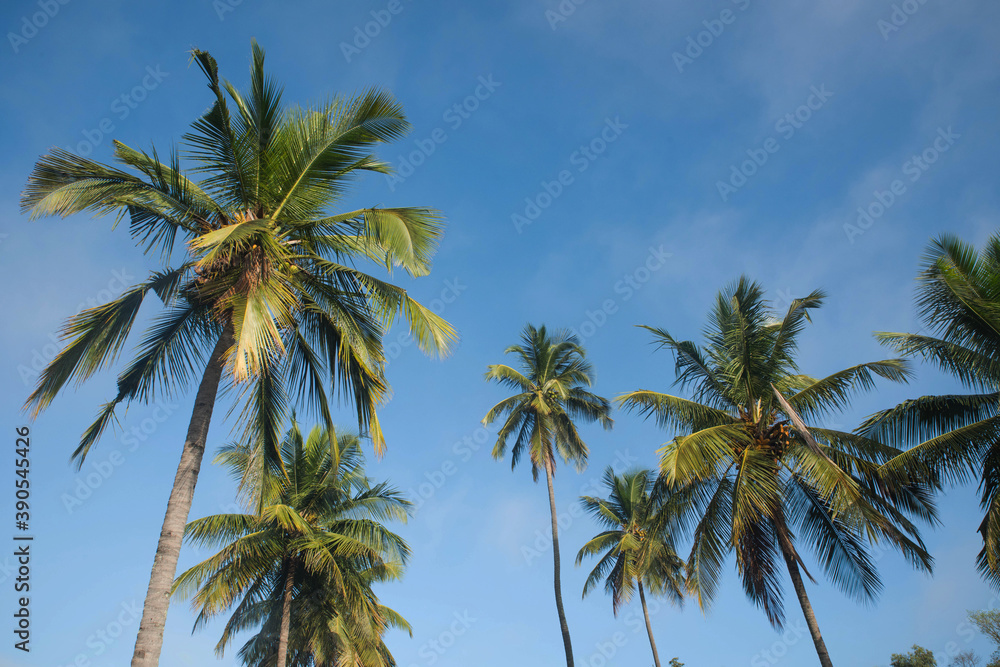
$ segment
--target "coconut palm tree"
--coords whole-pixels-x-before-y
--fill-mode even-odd
[[[382,637],[390,626],[411,632],[410,625],[397,613],[379,602],[370,589],[373,583],[394,579],[399,576],[399,568],[390,563],[381,567],[364,570],[351,569],[344,572],[351,580],[345,588],[355,593],[347,605],[347,598],[337,592],[324,577],[301,572],[297,575],[296,593],[291,606],[291,629],[289,637],[288,667],[394,667],[396,663]],[[239,652],[239,659],[249,667],[274,667],[278,655],[276,638],[281,626],[281,605],[270,599],[259,603],[261,615],[260,631],[246,642]]]
[[[675,339],[665,330],[648,327],[658,344],[675,354],[677,384],[691,389],[690,399],[643,389],[617,398],[625,407],[656,419],[659,425],[676,429],[678,434],[660,450],[662,474],[694,525],[692,550],[688,558],[689,584],[704,608],[714,596],[725,558],[735,550],[737,569],[748,597],[764,611],[772,625],[781,628],[784,618],[780,561],[787,569],[822,665],[832,665],[802,578],[803,571],[812,580],[798,549],[810,546],[832,583],[859,601],[873,601],[882,587],[868,544],[869,540],[898,548],[915,567],[930,571],[932,562],[911,519],[936,520],[929,488],[919,484],[901,485],[879,473],[879,465],[899,454],[896,449],[860,435],[822,427],[815,420],[845,408],[855,392],[873,389],[877,377],[900,383],[910,375],[905,362],[896,359],[860,364],[820,379],[801,374],[796,363],[797,340],[812,310],[820,307],[825,297],[819,290],[792,302],[783,317],[771,310],[758,284],[742,277],[719,294],[707,327],[705,347]]]
[[[366,258],[387,269],[398,265],[414,276],[427,274],[443,225],[438,213],[424,208],[376,208],[333,213],[350,181],[362,171],[387,172],[390,167],[372,154],[378,144],[398,139],[409,128],[399,104],[383,91],[372,90],[355,97],[336,97],[314,108],[284,108],[279,86],[264,71],[264,52],[254,43],[250,88],[245,94],[220,81],[216,61],[203,50],[191,54],[208,79],[215,102],[184,137],[192,178],[183,174],[176,151],[165,164],[156,156],[115,142],[114,157],[127,171],[57,149],[39,159],[25,189],[21,206],[33,218],[86,212],[129,216],[131,236],[147,253],[159,251],[165,267],[115,300],[71,317],[62,332],[68,344],[43,371],[25,407],[35,418],[69,382],[79,384],[118,360],[142,303],[153,292],[165,306],[139,343],[135,356],[119,376],[117,394],[103,406],[73,455],[79,465],[114,417],[117,407],[183,391],[200,375],[192,415],[160,535],[132,663],[133,667],[150,667],[158,663],[172,582],[220,382],[234,387],[241,440],[262,443],[261,455],[275,458],[290,400],[296,399],[318,414],[331,432],[333,427],[328,398],[332,389],[356,406],[360,428],[369,432],[377,452],[385,447],[375,409],[386,396],[382,335],[398,313],[404,314],[421,349],[444,353],[455,336],[449,325],[398,288],[354,268],[357,258]],[[177,237],[186,243],[172,263]]]
[[[984,543],[976,561],[981,574],[995,586],[1000,586],[1000,234],[994,234],[980,251],[950,234],[932,241],[925,254],[918,284],[916,303],[924,331],[920,333],[878,333],[879,340],[899,353],[923,359],[952,375],[972,393],[921,397],[904,401],[897,406],[873,415],[859,428],[859,433],[908,449],[884,463],[884,472],[906,479],[960,483],[978,477],[984,517],[978,529]]]
[[[265,626],[258,636],[269,647],[272,659],[247,664],[287,667],[290,649],[306,653],[309,646],[289,644],[294,603],[299,600],[297,631],[311,628],[326,598],[333,598],[340,606],[331,608],[328,623],[357,614],[372,616],[374,622],[383,622],[381,608],[370,587],[376,573],[384,579],[398,576],[410,550],[403,540],[380,523],[386,519],[406,520],[410,503],[384,483],[372,484],[365,475],[357,436],[331,433],[316,426],[305,440],[294,421],[282,444],[280,460],[261,469],[260,456],[254,445],[243,443],[223,447],[217,459],[244,485],[242,496],[249,506],[261,508],[256,513],[207,516],[187,524],[186,540],[199,546],[222,546],[220,552],[180,574],[173,588],[179,597],[193,596],[198,613],[195,628],[235,607],[216,649],[220,657],[236,633],[258,624]],[[320,598],[310,595],[320,589]]]
[[[607,467],[603,482],[609,493],[607,498],[584,496],[580,502],[604,529],[581,548],[575,561],[579,567],[585,557],[601,555],[601,559],[588,576],[583,591],[584,598],[603,578],[606,592],[612,596],[613,612],[616,617],[622,605],[631,601],[634,590],[638,591],[655,667],[661,667],[646,602],[645,591],[664,596],[679,605],[683,604],[685,592],[684,563],[677,555],[670,530],[673,508],[658,486],[655,474],[647,470],[630,471],[618,476],[612,467]]]
[[[543,470],[546,478],[550,509],[553,546],[555,599],[568,667],[573,667],[572,646],[562,601],[557,516],[553,484],[557,455],[580,471],[587,465],[588,449],[577,430],[574,419],[600,422],[606,430],[612,427],[609,401],[588,391],[593,381],[593,372],[577,337],[563,332],[549,335],[544,326],[537,328],[529,324],[524,328],[520,344],[508,347],[504,353],[518,356],[521,371],[504,364],[489,365],[485,380],[496,382],[516,393],[493,406],[482,421],[485,426],[503,418],[492,456],[498,460],[503,458],[511,441],[512,470],[526,453],[531,464],[533,478],[537,483],[539,471]]]

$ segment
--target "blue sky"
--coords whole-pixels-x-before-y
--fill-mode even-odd
[[[544,539],[548,520],[544,486],[489,456],[489,435],[478,422],[503,392],[480,379],[528,321],[579,330],[597,371],[596,391],[608,397],[639,387],[666,390],[673,380],[672,359],[654,351],[639,324],[663,326],[680,338],[698,337],[714,292],[743,272],[762,282],[778,304],[822,286],[830,298],[802,340],[802,367],[814,376],[885,355],[870,335],[875,330],[916,330],[912,294],[920,253],[931,237],[947,230],[979,244],[998,220],[1000,6],[985,0],[815,1],[610,2],[606,0],[483,3],[194,1],[153,3],[18,1],[1,6],[0,109],[7,157],[0,166],[0,278],[6,290],[0,417],[12,445],[35,362],[52,357],[51,335],[84,304],[107,300],[155,267],[108,218],[29,221],[19,213],[18,196],[36,158],[54,145],[108,159],[112,139],[165,151],[211,101],[200,71],[187,65],[189,48],[213,52],[225,77],[245,85],[251,37],[259,39],[290,103],[383,85],[400,98],[414,127],[410,136],[382,152],[406,178],[371,177],[358,185],[346,205],[423,205],[442,209],[450,224],[431,275],[406,286],[457,326],[462,343],[446,362],[427,360],[395,330],[388,338],[393,399],[381,412],[390,450],[370,471],[421,497],[418,513],[402,530],[415,552],[405,580],[382,589],[383,600],[413,622],[414,637],[394,633],[388,641],[401,666],[557,665],[563,658],[551,589],[551,557]],[[28,658],[1,643],[0,665],[122,665],[129,659],[157,536],[193,398],[129,410],[124,433],[108,434],[79,473],[67,462],[80,434],[114,386],[109,373],[60,398],[33,426],[34,650]],[[823,580],[808,588],[832,657],[841,664],[888,664],[890,654],[918,643],[936,651],[943,666],[949,644],[989,654],[989,644],[963,627],[964,610],[987,607],[994,598],[974,572],[979,512],[973,489],[964,487],[941,499],[943,526],[924,535],[938,564],[934,578],[915,573],[893,553],[879,560],[886,590],[876,607],[858,606]],[[596,527],[572,507],[613,461],[652,467],[667,433],[620,412],[613,432],[585,429],[592,452],[589,470],[557,472],[567,612],[579,666],[649,664],[648,644],[630,609],[616,620],[602,594],[580,600],[586,570],[571,566],[574,554]],[[663,607],[652,618],[661,654],[694,666],[814,664],[816,657],[787,584],[788,634],[782,639],[744,597],[732,566],[712,611]],[[162,665],[236,665],[234,650],[217,662],[211,655],[220,625],[191,636],[190,608],[177,602],[169,619]],[[886,387],[831,422],[850,429],[864,415],[909,396],[952,390],[953,384],[925,367],[912,387]],[[227,510],[234,490],[221,469],[203,469],[191,517]],[[6,562],[0,557],[3,614],[15,604]],[[219,420],[210,432],[210,448],[229,439],[229,423]],[[182,568],[200,555],[185,551]]]

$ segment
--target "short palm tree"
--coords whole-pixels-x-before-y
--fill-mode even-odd
[[[688,563],[690,585],[704,608],[713,598],[726,556],[735,550],[737,569],[748,597],[762,608],[775,628],[784,624],[780,562],[784,562],[823,666],[832,665],[800,573],[811,577],[797,549],[804,544],[812,548],[828,577],[847,594],[861,601],[873,601],[882,585],[866,542],[883,542],[898,548],[913,565],[930,571],[932,562],[910,518],[934,521],[935,512],[927,486],[897,484],[879,473],[879,465],[897,455],[898,450],[859,435],[820,427],[814,420],[844,408],[856,391],[873,389],[877,377],[898,382],[909,376],[905,362],[896,359],[860,364],[820,379],[801,374],[795,361],[798,337],[809,317],[809,312],[822,304],[825,295],[818,291],[792,302],[782,318],[771,310],[759,286],[743,277],[719,294],[706,331],[707,345],[675,340],[667,331],[648,327],[661,347],[671,350],[676,358],[677,384],[691,389],[691,399],[642,389],[618,398],[628,408],[654,417],[661,426],[675,428],[680,433],[662,448],[662,475],[696,524]]]
[[[378,601],[371,588],[374,583],[398,579],[401,570],[398,564],[389,563],[363,570],[352,567],[342,570],[345,577],[343,588],[347,595],[330,584],[328,578],[301,570],[297,572],[290,612],[290,630],[288,640],[287,667],[394,667],[396,663],[382,637],[390,627],[411,631],[409,624],[396,612]],[[278,643],[282,620],[281,591],[272,591],[271,596],[249,607],[243,617],[255,619],[261,629],[245,643],[237,655],[246,667],[275,667],[279,656]]]
[[[605,530],[586,543],[577,554],[576,564],[580,565],[585,557],[601,555],[600,559],[586,580],[583,592],[584,598],[603,578],[606,592],[612,596],[613,613],[617,616],[621,606],[631,600],[634,590],[638,591],[655,665],[661,667],[646,602],[645,591],[664,596],[680,606],[685,596],[684,561],[677,556],[670,530],[672,507],[651,471],[639,470],[617,475],[612,467],[607,467],[603,482],[609,493],[607,498],[584,496],[581,500],[584,507]]]
[[[184,137],[195,181],[182,173],[178,155],[172,152],[169,162],[116,142],[114,157],[128,172],[56,148],[38,161],[24,192],[21,206],[33,218],[86,212],[130,217],[130,233],[146,253],[159,250],[165,267],[111,302],[71,317],[63,331],[68,344],[43,371],[26,407],[34,418],[69,383],[80,383],[117,362],[145,298],[154,292],[164,307],[139,344],[135,356],[118,378],[118,393],[101,408],[97,420],[85,432],[73,456],[79,464],[115,417],[116,407],[183,391],[200,377],[192,415],[160,535],[132,663],[133,667],[151,667],[158,664],[172,583],[220,383],[236,386],[242,440],[263,443],[261,455],[275,457],[290,402],[296,398],[321,417],[329,430],[333,425],[328,399],[332,390],[355,404],[360,427],[369,432],[378,452],[384,445],[375,409],[386,397],[382,335],[398,313],[404,314],[421,349],[444,353],[455,336],[450,326],[399,288],[354,268],[354,260],[367,258],[386,269],[399,265],[412,275],[426,275],[443,226],[439,214],[424,208],[376,208],[333,213],[350,181],[361,172],[387,172],[391,168],[372,153],[378,144],[400,138],[409,128],[399,104],[383,91],[373,90],[356,97],[337,97],[315,108],[283,108],[280,88],[264,71],[264,52],[254,43],[250,90],[243,94],[219,79],[216,61],[206,52],[193,51],[193,59],[207,76],[214,103]],[[182,253],[172,252],[178,236],[185,241]]]
[[[961,483],[978,477],[984,516],[979,528],[984,543],[976,561],[981,574],[995,586],[1000,586],[1000,234],[992,235],[981,251],[948,234],[932,242],[926,251],[919,279],[916,303],[925,333],[879,333],[877,337],[900,354],[922,358],[950,374],[973,393],[954,395],[926,396],[905,401],[891,409],[872,415],[858,432],[908,449],[885,463],[884,472],[904,478]]]
[[[185,539],[200,546],[222,546],[221,551],[178,576],[174,589],[179,597],[194,595],[194,605],[199,610],[195,630],[214,617],[235,607],[216,649],[220,656],[239,631],[262,624],[264,643],[271,646],[275,667],[286,667],[291,649],[302,654],[309,646],[289,646],[294,603],[299,600],[299,630],[310,628],[325,597],[333,598],[341,607],[332,607],[327,623],[358,613],[378,617],[381,608],[370,587],[373,571],[386,576],[398,575],[410,551],[404,541],[380,522],[391,519],[406,521],[410,503],[384,483],[372,485],[364,473],[361,450],[357,436],[329,433],[316,426],[305,439],[294,422],[281,445],[281,460],[262,469],[254,446],[243,443],[223,447],[217,460],[244,484],[243,497],[252,506],[261,508],[255,513],[214,515],[190,522]],[[266,660],[252,664],[271,664]]]
[[[533,479],[537,482],[539,469],[545,472],[550,508],[553,545],[555,598],[568,667],[573,667],[572,646],[562,600],[557,518],[553,482],[557,455],[581,471],[587,465],[588,449],[578,432],[574,420],[598,421],[608,430],[612,425],[609,401],[588,391],[593,381],[593,372],[577,337],[560,332],[550,336],[544,326],[537,328],[529,324],[523,330],[521,343],[507,348],[504,352],[519,357],[521,371],[504,364],[490,365],[485,377],[517,392],[491,408],[483,420],[484,426],[503,418],[493,451],[494,459],[503,459],[510,442],[512,470],[526,453],[531,463]]]

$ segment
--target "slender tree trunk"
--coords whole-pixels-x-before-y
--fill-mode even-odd
[[[190,510],[194,492],[204,453],[209,426],[223,369],[223,354],[232,345],[233,337],[231,328],[227,326],[212,352],[196,395],[194,407],[173,487],[170,494],[155,556],[132,661],[132,667],[156,667],[159,661],[171,591],[183,538],[184,530]]]
[[[822,667],[833,667],[830,657],[820,631],[817,621],[806,591],[797,562],[785,546],[782,546],[782,552],[792,580],[793,586],[799,601],[809,630],[813,640]]]
[[[554,567],[554,581],[555,597],[566,656],[567,667],[574,667],[573,653],[570,636],[564,610],[561,592],[560,557],[559,549],[557,515],[554,493],[552,463],[546,463],[546,477],[550,504]]]
[[[660,661],[653,634],[642,583],[640,579],[638,582],[638,588],[641,604],[643,610],[647,632],[653,655],[655,667],[661,667]]]
[[[288,643],[290,628],[291,605],[292,603],[295,569],[295,562],[293,558],[289,563],[287,577],[285,583],[284,595],[282,609],[282,614],[278,645],[278,651],[276,667],[286,667],[288,651]]]

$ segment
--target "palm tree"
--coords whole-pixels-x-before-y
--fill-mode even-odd
[[[1000,234],[994,234],[980,251],[954,236],[944,235],[930,244],[923,259],[916,301],[924,333],[878,333],[877,337],[900,354],[920,357],[950,374],[973,393],[922,397],[908,400],[872,416],[859,428],[859,433],[908,449],[886,462],[883,471],[903,479],[913,478],[935,483],[943,481],[962,483],[978,477],[984,517],[978,529],[984,542],[976,563],[983,576],[995,586],[1000,586]]]
[[[394,579],[399,576],[399,568],[390,563],[382,567],[363,570],[352,569],[344,573],[353,580],[347,589],[356,592],[347,605],[345,597],[335,592],[326,579],[305,574],[296,585],[297,594],[291,605],[288,667],[394,667],[396,663],[382,637],[389,627],[395,627],[410,632],[410,625],[397,613],[379,602],[370,589],[373,583]],[[274,639],[278,635],[281,621],[281,606],[271,599],[261,603],[262,620],[260,631],[246,642],[239,652],[241,661],[250,667],[274,667],[278,653]]]
[[[271,648],[266,657],[246,664],[286,667],[290,650],[309,653],[307,645],[289,645],[294,604],[298,599],[298,637],[316,628],[317,610],[327,610],[326,625],[358,613],[384,624],[381,608],[369,585],[376,579],[398,578],[410,550],[402,539],[380,523],[389,519],[406,520],[410,503],[384,483],[372,485],[365,475],[358,437],[328,432],[316,426],[305,440],[294,421],[282,444],[280,460],[260,469],[260,456],[254,445],[243,443],[223,447],[217,459],[239,481],[253,480],[241,492],[248,505],[261,508],[255,513],[214,515],[190,522],[185,539],[200,546],[222,546],[220,552],[180,574],[173,588],[180,597],[189,597],[194,590],[194,605],[199,611],[194,629],[236,606],[215,649],[220,656],[237,633],[255,625],[264,626],[257,642]],[[259,645],[246,652],[260,651]]]
[[[607,467],[603,481],[609,492],[607,499],[585,496],[581,500],[583,507],[606,529],[586,543],[577,554],[576,564],[580,565],[585,556],[603,555],[588,577],[583,590],[584,598],[604,578],[606,591],[612,596],[613,612],[616,617],[621,606],[631,600],[634,590],[638,591],[655,665],[661,667],[645,597],[645,590],[665,596],[678,605],[683,604],[685,590],[684,563],[676,554],[670,530],[670,512],[675,510],[658,492],[655,475],[646,469],[616,475],[612,467]]]
[[[832,665],[803,582],[802,571],[812,580],[797,549],[804,542],[814,550],[828,577],[847,594],[860,601],[874,601],[882,586],[866,542],[885,542],[897,548],[915,566],[929,571],[932,562],[910,517],[933,521],[936,515],[928,487],[919,484],[901,485],[879,474],[878,466],[896,455],[898,450],[860,435],[819,427],[813,420],[843,409],[856,391],[873,389],[877,377],[899,382],[910,375],[904,362],[896,359],[860,364],[820,379],[800,374],[795,359],[797,340],[812,310],[821,306],[825,296],[819,290],[792,302],[782,318],[769,307],[758,284],[742,278],[719,294],[706,331],[706,346],[674,339],[666,330],[647,327],[661,346],[674,352],[678,385],[691,388],[691,399],[645,390],[627,393],[617,399],[630,409],[655,418],[662,427],[675,427],[680,433],[660,450],[662,474],[695,525],[691,552],[688,558],[689,584],[704,609],[714,596],[725,558],[735,550],[737,569],[748,597],[765,612],[772,625],[780,629],[784,620],[779,559],[784,561],[822,665]]]
[[[586,390],[592,385],[593,372],[577,337],[563,332],[550,336],[544,326],[537,328],[529,324],[523,329],[521,344],[508,347],[504,353],[519,356],[521,371],[503,364],[489,365],[485,378],[517,392],[493,406],[482,421],[485,426],[504,416],[493,451],[493,457],[498,460],[504,457],[508,444],[512,439],[511,462],[513,470],[526,452],[531,462],[533,479],[537,482],[540,469],[545,471],[550,507],[554,565],[554,584],[556,604],[568,667],[573,667],[572,647],[562,600],[557,517],[553,484],[557,453],[567,464],[571,463],[580,471],[587,465],[588,449],[578,433],[574,420],[599,421],[607,430],[612,427],[609,401]]]
[[[275,458],[290,400],[296,399],[318,414],[332,433],[329,387],[355,404],[360,428],[370,434],[377,452],[385,447],[375,408],[386,398],[382,336],[396,314],[403,312],[421,349],[445,353],[455,335],[448,324],[409,297],[404,290],[353,268],[356,258],[369,258],[385,268],[400,266],[413,276],[426,274],[443,227],[439,214],[423,208],[373,208],[334,214],[330,212],[358,171],[388,172],[390,168],[370,152],[379,144],[400,138],[409,127],[398,103],[379,89],[305,109],[284,109],[278,85],[264,71],[264,52],[253,43],[250,90],[244,94],[219,79],[216,61],[206,52],[195,50],[192,57],[208,78],[215,102],[184,138],[198,183],[183,174],[175,151],[166,165],[158,157],[115,142],[115,160],[133,171],[124,171],[57,149],[39,159],[23,194],[22,207],[33,218],[84,213],[129,215],[131,235],[146,253],[158,250],[168,266],[177,235],[185,240],[184,256],[111,302],[71,317],[62,332],[69,343],[44,370],[25,407],[35,418],[68,382],[81,383],[118,360],[144,298],[155,292],[165,307],[139,344],[136,355],[118,378],[118,393],[101,408],[97,420],[85,432],[73,458],[80,464],[122,405],[179,392],[201,375],[190,423],[161,531],[132,662],[133,667],[151,667],[158,664],[171,587],[220,381],[236,386],[241,440],[262,443],[262,455]]]

